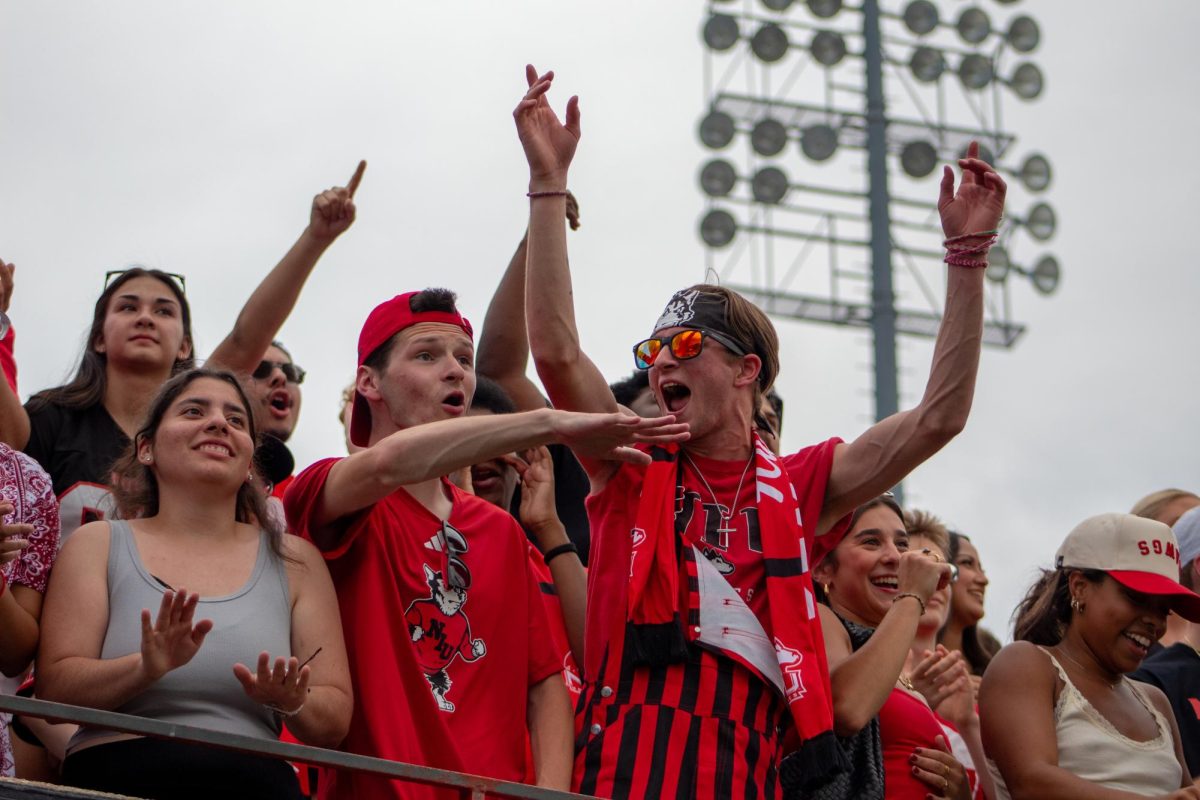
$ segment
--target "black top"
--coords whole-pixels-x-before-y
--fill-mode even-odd
[[[52,478],[54,491],[60,498],[73,486],[81,482],[104,485],[109,485],[111,468],[130,443],[129,439],[114,421],[102,404],[98,404],[83,410],[68,409],[54,404],[44,405],[36,411],[26,405],[31,425],[30,439],[23,450],[40,463]]]
[[[1180,642],[1165,648],[1145,659],[1140,669],[1133,673],[1130,677],[1156,686],[1164,692],[1171,704],[1180,732],[1185,759],[1191,774],[1195,777],[1200,769],[1200,654],[1190,645]]]

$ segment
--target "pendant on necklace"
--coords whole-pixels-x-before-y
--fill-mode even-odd
[[[722,514],[720,516],[720,523],[716,531],[720,535],[723,543],[728,541],[728,534],[735,532],[736,528],[731,525],[732,518],[732,514],[728,515]]]

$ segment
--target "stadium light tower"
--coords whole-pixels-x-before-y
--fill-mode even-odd
[[[1010,176],[1009,209],[1019,207],[1021,190],[1036,195],[1050,187],[1052,172],[1048,160],[1035,152],[1015,161],[1015,136],[1003,128],[1002,103],[1006,91],[1027,102],[1038,99],[1046,83],[1040,68],[1024,58],[1040,45],[1041,33],[1035,19],[1017,12],[999,24],[979,5],[963,3],[954,18],[946,18],[931,0],[910,0],[889,11],[873,0],[849,7],[840,0],[711,0],[701,34],[706,46],[704,81],[708,103],[699,125],[700,142],[716,153],[702,165],[698,181],[707,201],[698,229],[706,249],[706,265],[773,315],[873,330],[876,420],[892,414],[899,408],[896,356],[897,334],[935,337],[941,320],[940,299],[925,274],[942,267],[941,232],[932,185],[939,164],[961,157],[971,139],[980,141],[982,157]],[[1026,328],[1011,318],[1012,275],[1028,278],[1036,291],[1047,296],[1057,288],[1061,272],[1056,257],[1043,253],[1031,267],[1015,260],[1020,239],[1043,243],[1054,236],[1058,221],[1051,206],[1037,201],[1023,213],[1010,211],[989,260],[984,345],[1012,348]],[[897,278],[928,302],[925,308],[897,307]],[[815,253],[827,263],[828,273],[802,269]],[[995,0],[1002,12],[1015,0]]]

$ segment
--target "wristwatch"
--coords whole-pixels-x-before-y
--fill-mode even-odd
[[[0,339],[5,338],[11,329],[11,321],[7,314],[0,310]]]

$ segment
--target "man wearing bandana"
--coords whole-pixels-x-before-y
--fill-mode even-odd
[[[894,485],[949,441],[965,424],[972,398],[982,333],[983,265],[1003,208],[1005,185],[971,146],[957,193],[951,168],[944,169],[939,205],[950,263],[946,307],[925,395],[917,407],[878,422],[850,444],[835,439],[777,458],[757,435],[756,411],[779,371],[778,340],[768,318],[745,298],[721,286],[697,285],[677,292],[634,354],[662,411],[689,425],[690,438],[678,445],[648,447],[651,465],[628,465],[580,456],[593,486],[588,502],[592,534],[583,699],[576,720],[574,789],[605,797],[771,797],[803,793],[845,766],[833,733],[829,680],[808,568],[836,545],[854,508]],[[530,215],[526,299],[530,345],[539,374],[556,408],[598,412],[618,408],[603,378],[581,349],[575,327],[563,221],[567,176],[580,134],[578,100],[572,97],[561,122],[546,99],[554,74],[539,75],[531,65],[526,69],[529,90],[513,113],[530,170]],[[915,627],[920,610],[916,603],[900,603]],[[787,777],[780,779],[779,760],[794,751]]]

